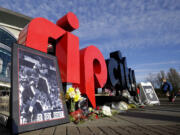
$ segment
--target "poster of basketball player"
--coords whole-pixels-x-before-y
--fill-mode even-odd
[[[62,86],[60,78],[59,69],[58,69],[56,57],[45,54],[36,50],[19,45],[16,45],[14,51],[16,59],[14,58],[13,64],[17,69],[17,73],[13,70],[13,81],[14,79],[13,91],[17,89],[17,93],[13,96],[17,95],[18,101],[18,112],[15,114],[18,114],[18,122],[20,126],[36,124],[39,123],[56,121],[62,119],[66,119],[67,116],[66,111],[67,113],[66,107],[63,101],[62,96]],[[16,85],[14,81],[18,82]],[[15,75],[17,78],[15,81]],[[14,63],[17,62],[17,64]]]
[[[150,82],[142,82],[139,84],[140,88],[140,98],[142,102],[142,103],[147,104],[158,104],[159,106],[160,102],[152,85]]]
[[[143,86],[145,93],[147,97],[150,101],[156,101],[157,99],[154,91],[152,87],[150,86]]]

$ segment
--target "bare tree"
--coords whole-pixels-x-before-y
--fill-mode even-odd
[[[149,73],[145,80],[152,83],[152,84],[154,88],[160,88],[160,87],[162,83],[162,79],[164,78],[166,79],[172,84],[174,91],[176,91],[180,89],[180,74],[176,69],[172,68],[171,67],[167,73],[166,73],[162,70],[158,73],[157,74]]]
[[[164,78],[167,79],[166,73],[162,70],[157,74],[156,79],[157,77],[157,81],[156,84],[157,82],[157,87],[159,87],[159,89],[162,83],[162,79]]]
[[[151,82],[151,83],[155,89],[156,86],[157,88],[157,79],[156,74],[150,73],[149,73],[147,77],[145,79],[146,81]]]
[[[171,68],[170,68],[167,74],[167,79],[170,83],[171,82],[172,85],[174,90],[177,91],[179,88],[180,90],[180,74],[175,70],[177,69]]]

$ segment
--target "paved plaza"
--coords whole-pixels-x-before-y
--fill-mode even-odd
[[[109,118],[108,117],[92,121],[88,121],[82,124],[76,125],[72,123],[70,123],[53,127],[46,128],[39,130],[37,130],[20,134],[21,135],[180,135],[180,97],[178,97],[175,102],[176,103],[169,103],[166,98],[160,99],[162,105],[158,106],[149,106],[144,108],[132,109]],[[11,133],[6,129],[2,127],[0,129],[0,135],[8,135]]]

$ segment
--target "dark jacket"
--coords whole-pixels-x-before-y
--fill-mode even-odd
[[[167,81],[168,82],[163,83],[162,87],[163,91],[170,91],[170,93],[173,89],[172,84],[171,83]]]

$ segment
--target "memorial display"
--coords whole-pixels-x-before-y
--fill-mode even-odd
[[[35,18],[21,31],[19,35],[18,42],[19,43],[42,52],[48,53],[49,43],[53,49],[51,49],[51,53],[57,57],[59,67],[60,67],[61,71],[60,73],[62,78],[62,82],[67,84],[70,83],[79,87],[82,94],[87,96],[93,108],[96,108],[95,89],[100,88],[104,88],[107,80],[107,68],[104,57],[101,52],[98,48],[92,45],[82,49],[79,49],[79,38],[71,32],[79,28],[79,22],[77,16],[71,12],[69,12],[64,16],[57,20],[56,24],[55,24],[44,18]],[[117,71],[116,76],[113,72],[114,68],[111,68],[112,65],[109,65],[109,72],[111,72],[108,76],[115,80],[107,81],[114,85],[112,91],[118,91],[119,95],[121,90],[126,89],[130,91],[131,85],[129,81],[128,71],[126,58],[122,56],[120,51],[116,51],[110,54],[110,58],[113,58],[117,63],[118,67],[116,67]],[[112,81],[116,80],[116,82]]]
[[[105,85],[107,78],[107,71],[106,64],[104,58],[102,54],[98,48],[92,45],[80,50],[79,49],[79,38],[70,32],[71,32],[79,27],[79,22],[77,16],[71,12],[68,12],[67,14],[58,20],[55,24],[44,18],[35,18],[20,32],[19,36],[18,43],[43,52],[48,53],[48,46],[49,42],[54,48],[54,55],[56,55],[60,69],[62,69],[61,75],[63,83],[72,83],[78,85],[82,93],[87,95],[91,103],[94,108],[96,107],[95,94],[95,88],[103,87]]]
[[[13,44],[12,50],[0,44],[1,46],[0,65],[0,73],[4,76],[0,76],[0,80],[4,79],[5,76],[11,80],[11,84],[9,84],[8,90],[0,90],[0,124],[6,126],[10,126],[12,133],[15,134],[52,126],[69,122],[69,119],[76,124],[88,120],[98,119],[102,117],[109,117],[121,110],[127,110],[131,108],[128,104],[136,104],[134,98],[136,95],[136,82],[134,70],[128,68],[126,57],[122,57],[122,53],[120,51],[110,52],[110,58],[105,61],[104,57],[99,49],[96,46],[92,45],[79,50],[79,38],[71,32],[79,28],[79,21],[75,14],[70,12],[58,20],[55,24],[46,19],[41,17],[32,19],[30,23],[26,25],[22,31],[20,32],[17,44]],[[158,99],[152,87],[149,85],[142,85],[142,94],[147,102],[148,103],[155,103]],[[98,96],[102,99],[101,106],[97,106],[96,100]],[[107,102],[110,102],[115,105],[116,110],[111,110],[112,106]],[[113,102],[114,98],[118,103]],[[118,102],[123,99],[124,102]]]
[[[59,70],[56,57],[52,56],[36,50],[20,45],[14,43],[12,54],[13,54],[12,65],[12,92],[11,103],[12,107],[11,109],[12,125],[12,129],[13,133],[17,133],[32,130],[41,128],[55,125],[68,122],[68,118],[67,109],[62,97],[63,91]]]

